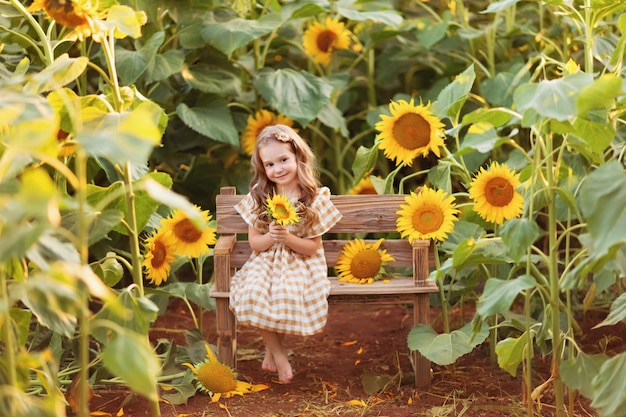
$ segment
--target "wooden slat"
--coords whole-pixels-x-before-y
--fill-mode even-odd
[[[386,239],[381,246],[381,249],[386,249],[388,253],[395,257],[395,261],[388,263],[389,268],[409,268],[413,267],[413,262],[411,254],[411,245],[407,240],[393,239]],[[239,241],[234,244],[231,255],[231,266],[240,268],[248,259],[252,252],[248,241]],[[326,259],[329,267],[334,267],[341,252],[344,245],[348,242],[345,240],[324,240],[323,242]],[[366,242],[376,242],[373,240],[366,240]]]
[[[389,195],[331,195],[331,200],[337,209],[343,214],[343,217],[328,233],[351,233],[367,231],[369,233],[396,232],[396,224],[397,212],[404,201],[405,195],[387,194]],[[218,234],[229,233],[247,233],[248,226],[233,207],[245,196],[241,195],[225,195],[219,194],[216,199],[216,208],[217,230]]]
[[[376,281],[371,284],[356,284],[337,281],[337,277],[329,277],[331,284],[329,298],[338,297],[344,300],[355,301],[363,300],[367,298],[383,300],[390,304],[399,303],[396,301],[390,301],[389,296],[406,296],[406,300],[410,300],[412,304],[413,298],[416,294],[427,294],[437,292],[438,289],[435,283],[430,281],[424,286],[414,286],[411,277],[398,277],[385,281]],[[211,291],[211,297],[218,298],[228,298],[229,293],[224,291]],[[402,301],[408,303],[409,301]]]

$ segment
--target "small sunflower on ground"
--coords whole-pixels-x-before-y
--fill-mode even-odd
[[[151,236],[146,239],[144,244],[145,250],[144,259],[142,265],[145,268],[148,280],[158,286],[163,282],[167,281],[171,269],[170,264],[175,260],[174,249],[174,240],[169,233],[163,233],[160,229],[153,231]]]
[[[384,239],[380,239],[374,243],[367,243],[362,239],[355,239],[345,244],[335,266],[338,273],[338,281],[364,284],[370,284],[375,281],[380,279],[385,275],[385,263],[396,260],[384,250],[379,249]]]
[[[223,394],[225,398],[229,398],[235,395],[242,395],[268,389],[268,385],[260,384],[253,385],[236,379],[237,375],[226,365],[218,361],[209,345],[205,345],[207,352],[207,360],[194,365],[187,363],[182,364],[191,369],[195,376],[197,381],[197,389],[210,395],[212,402],[217,402]]]
[[[447,237],[447,233],[452,232],[454,228],[454,222],[458,220],[457,215],[459,211],[454,206],[454,197],[449,195],[442,190],[434,190],[425,186],[418,194],[412,192],[409,196],[405,197],[406,204],[401,205],[400,210],[396,212],[399,216],[396,222],[397,231],[401,233],[401,237],[407,237],[410,242],[416,239],[437,239],[443,242]]]
[[[263,109],[248,117],[247,125],[241,137],[241,149],[248,155],[252,155],[258,135],[265,127],[278,124],[283,124],[293,128],[293,120],[283,115],[279,114],[278,115],[270,111]]]
[[[350,47],[351,31],[345,28],[345,24],[336,19],[327,17],[324,24],[316,21],[308,27],[303,36],[303,45],[306,54],[313,58],[315,63],[327,66],[330,64],[333,53],[337,50],[347,49]]]
[[[514,189],[520,185],[519,175],[505,165],[493,161],[487,171],[483,167],[471,183],[469,193],[471,199],[475,201],[474,209],[482,218],[489,222],[493,222],[497,224],[501,224],[506,220],[520,216],[523,212],[524,201],[522,196]]]
[[[268,196],[266,202],[267,209],[266,210],[266,214],[279,225],[283,226],[292,225],[298,223],[300,219],[296,210],[291,201],[286,196],[278,194],[274,194],[273,196]]]
[[[384,150],[385,157],[392,160],[398,165],[402,162],[406,165],[411,166],[414,159],[419,155],[426,157],[431,150],[436,156],[440,157],[440,147],[444,146],[443,122],[430,111],[430,105],[415,105],[412,98],[409,103],[403,100],[390,103],[389,108],[392,116],[384,115],[380,116],[382,120],[376,123],[375,127],[380,133],[380,149]]]
[[[347,194],[351,195],[378,194],[371,180],[371,176],[368,176],[361,179],[358,184],[351,189]]]
[[[202,224],[198,225],[191,219],[186,214],[183,210],[179,209],[175,210],[171,217],[162,220],[161,223],[163,230],[171,234],[174,241],[174,246],[176,255],[181,256],[186,256],[190,258],[197,258],[201,255],[207,254],[210,250],[209,245],[216,243],[216,229],[208,225],[212,217],[208,211],[200,211],[199,207],[195,206],[200,215]]]

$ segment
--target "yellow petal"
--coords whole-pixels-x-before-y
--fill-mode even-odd
[[[111,414],[106,412],[98,411],[93,411],[95,412],[90,412],[90,416],[106,416],[111,417]]]
[[[354,399],[356,400],[351,400],[346,402],[346,404],[351,405],[361,406],[365,407],[368,405],[362,400],[358,400]]]
[[[125,415],[124,414],[123,407],[121,408],[120,409],[116,415],[117,417],[121,417]]]

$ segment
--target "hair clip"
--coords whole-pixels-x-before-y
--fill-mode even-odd
[[[292,140],[288,134],[284,132],[277,132],[274,136],[276,140],[278,140],[282,142],[288,142],[292,141]]]

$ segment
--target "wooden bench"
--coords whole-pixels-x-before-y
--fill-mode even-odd
[[[386,264],[390,268],[405,268],[399,271],[412,271],[412,276],[391,278],[387,283],[380,281],[363,285],[341,282],[335,277],[328,277],[332,283],[328,303],[349,303],[410,304],[414,305],[413,324],[430,323],[430,310],[429,295],[438,291],[435,283],[427,280],[429,273],[429,240],[417,240],[411,244],[405,239],[386,239],[381,247],[394,257],[396,261]],[[235,369],[237,339],[236,320],[229,308],[230,277],[245,263],[251,253],[249,243],[242,239],[247,236],[248,226],[234,208],[244,195],[236,195],[235,187],[223,187],[216,199],[216,214],[218,239],[214,249],[214,263],[215,281],[210,294],[216,300],[217,346],[219,359]],[[396,213],[405,195],[332,195],[331,200],[344,217],[324,236],[323,243],[328,266],[334,267],[345,243],[354,238],[363,236],[368,233],[381,233],[396,232]],[[416,386],[421,387],[431,383],[430,362],[415,350],[412,354]],[[343,240],[328,239],[335,234],[340,234]]]

